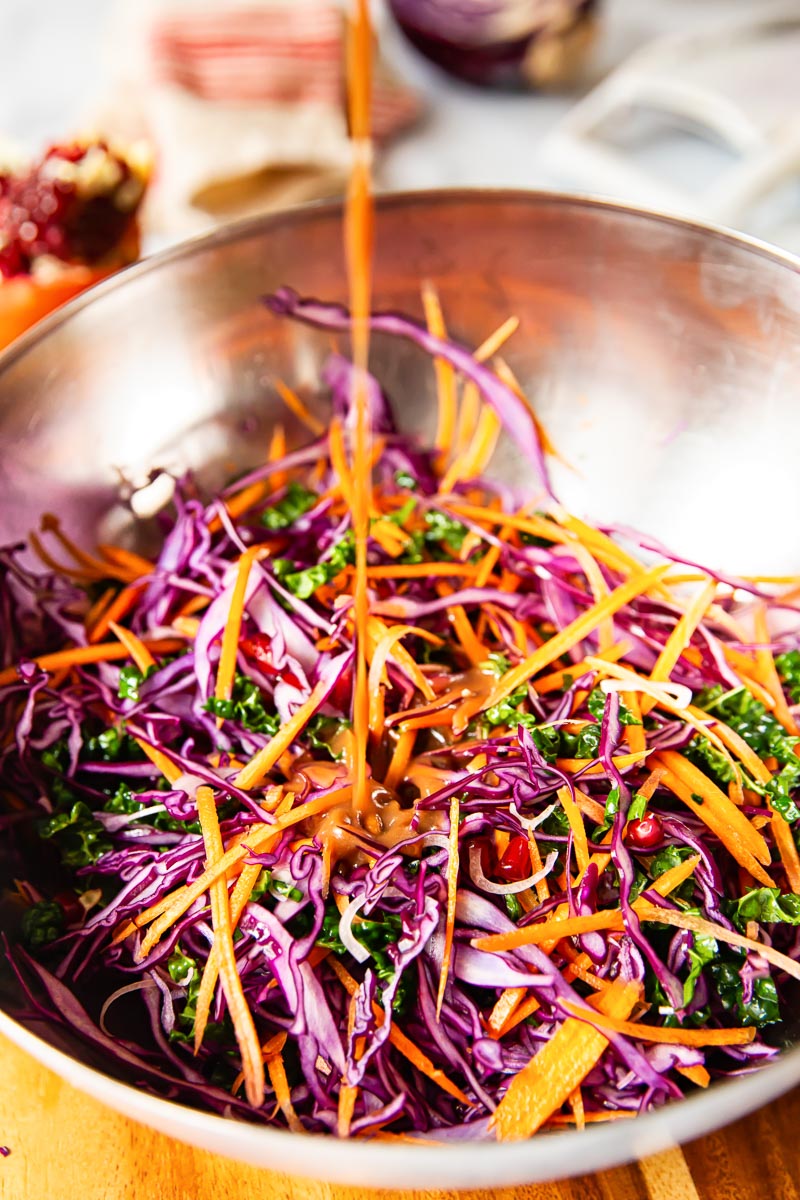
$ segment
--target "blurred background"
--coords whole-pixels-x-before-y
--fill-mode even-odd
[[[470,186],[568,189],[608,196],[745,230],[797,251],[800,243],[800,0],[774,4],[769,0],[375,0],[378,51],[373,118],[376,140],[376,186],[381,190]],[[344,97],[341,0],[1,0],[0,25],[0,271],[4,281],[35,278],[44,289],[65,270],[78,270],[67,292],[135,257],[239,216],[341,193],[349,159]]]

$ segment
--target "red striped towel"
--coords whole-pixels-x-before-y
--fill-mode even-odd
[[[131,134],[131,109],[137,109],[141,128],[155,144],[158,167],[151,195],[150,220],[159,233],[180,234],[235,216],[340,192],[349,162],[346,121],[343,10],[330,0],[149,0],[120,0],[121,11],[113,47],[114,57],[128,68],[126,85],[114,108],[121,133]],[[373,131],[378,143],[412,123],[421,110],[416,96],[392,75],[378,55],[373,82]]]

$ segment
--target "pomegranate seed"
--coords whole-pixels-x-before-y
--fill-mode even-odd
[[[130,168],[125,160],[111,154],[103,141],[85,147],[74,145],[51,148],[42,159],[20,175],[0,174],[0,276],[7,278],[31,273],[35,260],[45,255],[69,262],[96,262],[110,254],[127,230],[137,195]],[[74,178],[84,157],[108,154],[115,169],[109,172],[110,181],[106,191],[81,195]],[[67,177],[59,177],[59,163],[68,164]]]
[[[643,850],[651,848],[658,844],[663,838],[662,822],[656,814],[648,814],[629,823],[626,830],[625,837],[626,844],[635,849]]]
[[[531,866],[530,849],[527,837],[523,835],[517,835],[510,840],[498,866],[498,872],[501,877],[508,881],[518,882],[528,877],[531,872]]]

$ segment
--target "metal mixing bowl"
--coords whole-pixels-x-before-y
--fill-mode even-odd
[[[555,485],[567,506],[594,519],[632,523],[706,563],[741,572],[800,570],[800,540],[793,526],[800,496],[800,264],[788,256],[737,236],[612,205],[551,195],[464,192],[388,197],[378,202],[375,305],[420,313],[420,280],[434,279],[453,335],[475,345],[512,312],[522,321],[507,354],[565,462],[554,466]],[[0,538],[20,538],[49,507],[74,531],[130,536],[128,517],[114,501],[121,474],[133,487],[145,484],[151,467],[198,468],[212,484],[263,456],[279,405],[272,379],[314,384],[329,338],[269,315],[258,296],[285,282],[321,298],[344,299],[341,210],[333,206],[310,208],[233,227],[131,268],[72,303],[11,348],[0,361]],[[753,1076],[725,1083],[637,1120],[536,1137],[528,1143],[409,1147],[307,1138],[208,1115],[145,1094],[108,1076],[98,1055],[55,1031],[16,1023],[0,1011],[0,1030],[84,1091],[176,1137],[272,1169],[363,1185],[425,1188],[496,1187],[604,1168],[707,1132],[800,1083],[800,1046]],[[429,429],[433,418],[431,362],[406,343],[375,338],[372,367],[396,400],[401,426]],[[504,445],[494,470],[522,482],[526,469],[512,446]],[[12,1007],[11,984],[0,976],[0,1004]],[[786,1031],[800,1041],[797,1015]],[[0,874],[20,870],[7,856]]]

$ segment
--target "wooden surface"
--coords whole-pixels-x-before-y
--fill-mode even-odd
[[[365,1200],[365,1192],[294,1179],[250,1168],[173,1141],[115,1113],[79,1093],[1,1038],[0,1145],[10,1148],[9,1157],[0,1157],[0,1197],[4,1200],[224,1200],[242,1196],[250,1200]],[[514,1189],[502,1189],[492,1194],[496,1200],[800,1200],[800,1088],[787,1097],[719,1133],[641,1163],[590,1177]],[[373,1193],[375,1200],[409,1200],[411,1193]],[[419,1193],[416,1200],[439,1200],[457,1193]],[[463,1200],[489,1199],[489,1193],[458,1193]]]

